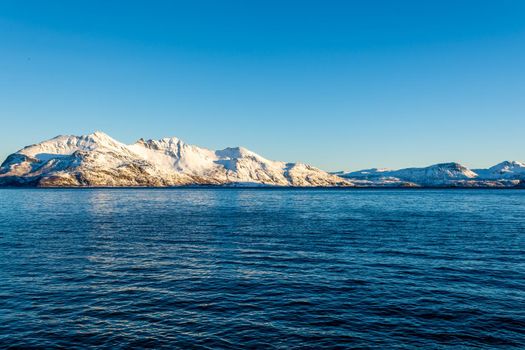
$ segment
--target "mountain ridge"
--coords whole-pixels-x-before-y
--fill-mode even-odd
[[[0,186],[73,187],[163,187],[197,185],[234,186],[341,187],[525,187],[525,163],[517,161],[504,161],[486,169],[470,169],[456,162],[434,164],[426,167],[416,167],[400,169],[374,168],[350,172],[329,173],[307,164],[268,160],[262,156],[243,147],[228,147],[217,151],[189,144],[176,137],[154,140],[141,138],[129,146],[100,131],[85,135],[61,135],[23,148],[7,157],[0,167]]]
[[[434,164],[426,167],[420,167],[404,168],[395,170],[384,168],[374,168],[340,174],[339,176],[346,178],[354,182],[360,182],[367,181],[371,184],[379,184],[387,182],[394,183],[399,182],[421,187],[512,187],[521,185],[525,180],[525,164],[517,161],[504,161],[486,169],[476,169],[472,170],[456,162]]]
[[[98,131],[92,134],[79,136],[63,135],[26,147],[7,157],[0,167],[0,185],[51,187],[156,187],[194,185],[236,185],[247,184],[273,186],[354,186],[351,182],[311,166],[299,163],[291,163],[272,161],[242,147],[232,147],[214,151],[209,149],[187,144],[178,138],[165,138],[158,140],[147,140],[141,139],[130,145],[119,142],[103,132]]]

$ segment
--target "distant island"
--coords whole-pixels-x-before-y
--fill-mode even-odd
[[[370,169],[347,173],[329,173],[309,165],[268,160],[253,152],[241,147],[228,148],[216,151],[187,144],[177,138],[166,138],[159,140],[140,140],[130,145],[123,144],[100,131],[88,135],[78,136],[61,136],[26,147],[7,157],[0,167],[0,186],[57,187],[165,187],[198,185],[235,186],[328,187],[413,187],[514,188],[525,187],[525,164],[517,161],[505,161],[487,169],[469,169],[457,163],[442,163],[423,168],[410,168],[397,170],[383,169]]]

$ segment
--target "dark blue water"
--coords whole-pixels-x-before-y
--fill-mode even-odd
[[[525,342],[525,191],[513,190],[252,190],[248,189],[94,190],[12,190],[0,190],[0,347],[121,348],[283,348],[524,348]]]

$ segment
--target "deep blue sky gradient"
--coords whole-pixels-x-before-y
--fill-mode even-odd
[[[188,142],[213,149],[241,145],[271,159],[306,162],[327,170],[356,169],[377,166],[393,167],[418,166],[453,160],[474,167],[488,166],[505,159],[525,160],[525,1],[236,1],[30,1],[4,0],[0,4],[0,159],[28,144],[62,134],[80,134],[101,130],[128,144],[138,139],[176,136]]]

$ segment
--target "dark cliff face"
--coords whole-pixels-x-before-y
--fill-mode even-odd
[[[27,177],[7,176],[9,177],[0,177],[0,186],[3,187],[38,187],[39,179],[34,177],[29,178]]]
[[[3,174],[9,171],[10,167],[13,165],[25,162],[31,163],[35,163],[38,162],[38,159],[26,156],[27,155],[16,153],[9,155],[1,165],[0,168],[0,174]]]

